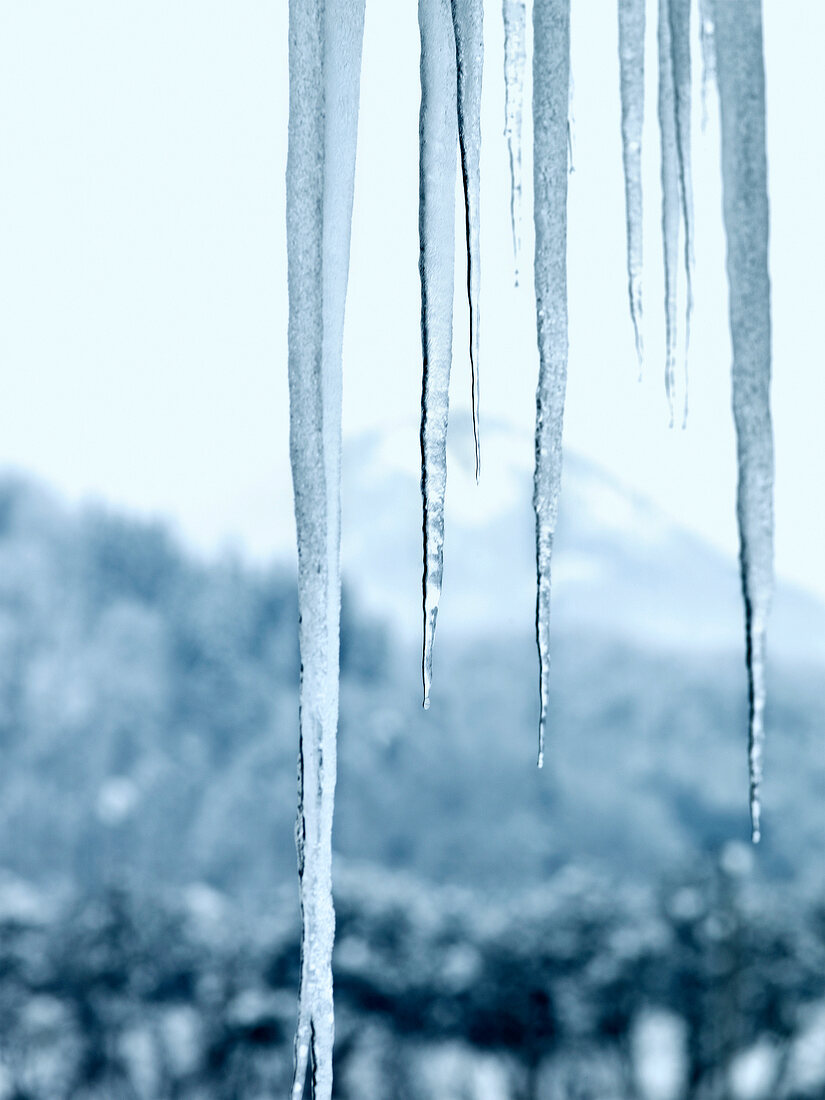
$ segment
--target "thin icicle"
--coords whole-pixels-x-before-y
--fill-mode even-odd
[[[504,134],[508,144],[511,190],[510,207],[514,260],[515,283],[518,287],[521,250],[522,147],[522,126],[526,53],[526,6],[524,0],[503,0],[505,101],[505,127]]]
[[[480,280],[480,199],[481,97],[483,61],[483,0],[450,0],[455,38],[457,78],[458,128],[465,207],[465,221],[467,252],[467,288],[470,316],[470,352],[472,387],[472,408],[475,454],[475,474],[478,481],[480,470],[479,400],[479,302]]]
[[[568,115],[570,59],[570,0],[535,0],[533,12],[534,40],[533,77],[535,269],[538,347],[540,360],[535,443],[534,509],[536,517],[537,591],[536,628],[540,667],[540,717],[538,765],[543,765],[548,703],[551,560],[558,510],[562,462],[562,432],[568,355],[567,266]]]
[[[625,185],[628,291],[639,369],[641,373],[643,358],[642,311],[642,284],[643,246],[641,154],[644,111],[645,0],[619,0],[618,7],[622,135]]]
[[[457,154],[456,53],[449,0],[419,0],[421,104],[419,126],[420,158],[419,222],[423,372],[421,425],[422,481],[424,550],[423,598],[424,624],[423,661],[424,708],[429,708],[432,673],[433,643],[442,581],[449,383],[451,363],[454,281],[456,158]]]
[[[683,428],[686,424],[688,408],[688,359],[693,302],[694,236],[694,215],[692,181],[691,130],[692,83],[691,76],[690,24],[691,0],[669,0],[670,16],[670,38],[675,96],[676,129],[679,172],[679,186],[684,234],[684,260],[686,280],[686,306]]]
[[[677,323],[677,286],[678,242],[680,219],[679,172],[675,110],[675,94],[670,37],[669,0],[659,0],[658,25],[658,55],[659,67],[658,108],[661,150],[662,224],[664,260],[666,341],[665,384],[671,427],[674,419],[674,390]]]
[[[330,1100],[332,1092],[332,1052],[334,1033],[331,959],[335,924],[331,884],[331,836],[336,772],[340,599],[341,350],[348,267],[364,7],[364,0],[289,0],[290,117],[287,174],[287,236],[288,240],[290,440],[298,546],[301,670],[300,707],[299,804],[296,837],[302,913],[301,973],[292,1097],[302,1098],[309,1062],[315,1100]]]
[[[749,705],[750,810],[754,843],[761,837],[760,791],[764,734],[766,626],[773,586],[773,445],[770,407],[771,333],[768,258],[769,217],[765,133],[765,84],[760,0],[717,0],[715,7],[716,65],[721,117],[722,164],[730,320],[733,353],[732,384],[739,468],[737,509],[740,540],[740,565],[745,609]]]
[[[702,125],[703,131],[707,125],[708,111],[707,100],[711,83],[715,81],[716,71],[714,25],[713,4],[714,0],[699,0],[700,35],[702,59]]]
[[[665,385],[672,426],[674,417],[677,332],[677,274],[680,224],[684,225],[685,251],[685,267],[687,282],[685,376],[687,372],[687,350],[692,309],[693,223],[690,145],[690,97],[691,93],[689,32],[690,0],[659,0],[658,39],[659,63],[659,96],[658,101],[661,144],[662,218],[665,273],[666,347]]]

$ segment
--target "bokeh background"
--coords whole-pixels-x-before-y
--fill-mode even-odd
[[[415,4],[368,6],[345,366],[342,682],[335,882],[338,914],[336,1096],[382,1100],[742,1100],[825,1097],[825,755],[822,747],[825,620],[821,340],[823,139],[813,108],[824,92],[817,54],[825,13],[800,2],[765,1],[774,300],[778,587],[771,626],[764,843],[748,844],[745,677],[734,514],[735,476],[715,94],[695,101],[697,272],[688,429],[668,431],[664,396],[655,95],[655,13],[651,12],[646,128],[646,368],[639,384],[625,291],[615,3],[574,4],[570,260],[571,358],[563,500],[554,570],[552,718],[547,768],[535,771],[537,719],[530,435],[536,372],[527,194],[522,286],[513,287],[499,7],[486,8],[482,326],[483,481],[472,482],[466,313],[458,264],[445,575],[431,711],[419,707],[420,509],[418,474],[417,30]],[[255,1100],[286,1095],[298,974],[298,910],[293,836],[297,737],[297,602],[287,443],[284,194],[287,71],[285,5],[40,0],[0,7],[0,791],[0,1100]]]

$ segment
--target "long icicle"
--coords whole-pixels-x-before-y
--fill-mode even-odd
[[[504,135],[507,141],[510,173],[510,210],[514,263],[515,285],[519,284],[521,248],[522,156],[522,130],[526,51],[526,6],[524,0],[503,0],[505,101],[505,124]]]
[[[686,280],[686,306],[683,427],[686,425],[688,408],[688,356],[693,305],[694,239],[694,214],[692,180],[691,135],[692,82],[691,75],[690,26],[691,0],[669,0],[670,35],[679,177],[679,189],[684,235],[684,261]]]
[[[761,0],[717,0],[715,7],[716,60],[721,122],[722,165],[730,321],[733,354],[732,387],[739,469],[737,507],[740,543],[740,568],[745,609],[747,666],[749,686],[749,744],[750,806],[753,840],[757,843],[761,835],[760,791],[764,733],[766,628],[773,586],[773,445],[770,403],[771,347],[770,288],[768,268],[769,215],[765,131],[765,87]]]
[[[289,0],[290,115],[287,172],[287,240],[288,244],[290,439],[298,549],[301,670],[299,764],[299,802],[296,835],[302,918],[301,970],[292,1100],[303,1097],[309,1062],[314,1100],[331,1100],[334,1027],[331,960],[335,926],[331,872],[331,840],[336,772],[340,603],[340,563],[341,352],[349,254],[364,8],[364,0]]]
[[[533,72],[535,277],[539,362],[535,448],[534,507],[536,519],[537,595],[536,626],[540,668],[540,716],[538,766],[543,766],[548,704],[550,658],[550,612],[551,558],[557,518],[562,466],[562,432],[568,356],[567,273],[568,116],[570,63],[570,0],[535,0],[533,11],[534,43]]]
[[[421,434],[424,559],[423,588],[424,633],[422,666],[425,708],[429,708],[435,628],[442,583],[446,476],[446,448],[450,370],[451,366],[454,281],[456,160],[457,156],[456,52],[449,0],[419,0],[421,106],[419,124],[419,215],[421,299],[421,322],[423,366]]]
[[[479,372],[480,223],[480,182],[481,104],[483,58],[483,0],[450,0],[455,38],[457,81],[458,128],[465,210],[465,224],[467,255],[467,289],[470,317],[470,354],[472,389],[472,410],[475,456],[475,474],[477,482],[480,474]]]
[[[642,193],[641,156],[644,109],[645,0],[619,0],[618,7],[621,103],[623,159],[625,183],[628,289],[631,318],[634,329],[636,351],[640,372],[643,362],[642,305],[643,228],[642,219],[643,206]]]
[[[677,135],[675,93],[669,7],[669,0],[659,0],[658,23],[658,51],[659,73],[658,101],[661,153],[662,224],[664,258],[666,339],[665,385],[671,426],[674,418],[674,394],[677,327],[677,279],[679,231],[681,216],[678,141]]]
[[[677,330],[677,274],[680,225],[684,230],[684,262],[686,277],[686,323],[683,427],[687,416],[687,361],[692,311],[693,251],[693,204],[691,174],[691,125],[690,0],[659,0],[658,31],[659,81],[658,107],[661,143],[662,222],[665,276],[666,351],[665,384],[671,427],[674,419]]]

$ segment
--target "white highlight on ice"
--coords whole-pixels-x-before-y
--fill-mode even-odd
[[[522,131],[526,53],[526,6],[524,0],[503,0],[505,100],[505,126],[504,133],[508,147],[511,191],[510,196],[510,212],[513,247],[515,285],[519,284],[521,253],[522,153]]]
[[[298,549],[301,671],[300,703],[299,802],[296,835],[302,918],[301,971],[292,1098],[302,1098],[310,1061],[314,1100],[331,1100],[334,1027],[331,959],[335,924],[332,890],[331,838],[336,774],[340,605],[341,352],[349,257],[364,11],[364,0],[289,0],[290,117],[287,174],[287,238],[288,244],[290,439]]]
[[[550,661],[550,611],[551,561],[558,510],[562,463],[562,432],[568,356],[567,267],[568,120],[570,59],[570,0],[535,0],[533,12],[534,42],[533,75],[535,271],[539,371],[535,444],[534,506],[536,521],[537,599],[536,626],[540,671],[540,713],[538,766],[543,766],[548,704]]]

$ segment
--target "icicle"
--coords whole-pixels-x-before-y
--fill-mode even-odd
[[[298,546],[301,668],[299,779],[299,808],[296,833],[302,916],[302,956],[292,1098],[301,1099],[309,1061],[315,1100],[330,1100],[332,1089],[333,1004],[331,958],[334,934],[334,914],[331,885],[331,836],[336,769],[340,598],[339,543],[340,539],[341,353],[350,239],[364,0],[289,0],[290,117],[287,174],[287,229],[288,235],[290,439]]]
[[[535,448],[534,506],[536,519],[537,575],[538,583],[536,625],[540,667],[540,717],[538,765],[543,765],[549,686],[550,566],[558,509],[562,461],[562,430],[567,368],[568,336],[566,249],[567,243],[568,126],[570,42],[570,0],[535,0],[533,9],[534,41],[533,76],[535,269],[539,372]]]
[[[454,280],[456,155],[457,147],[456,76],[455,42],[449,0],[419,0],[419,21],[421,44],[421,102],[419,128],[420,160],[419,221],[423,370],[421,434],[424,553],[423,597],[424,623],[423,667],[424,707],[429,708],[434,635],[442,581],[449,383],[451,362]]]
[[[699,0],[700,35],[702,59],[702,130],[706,128],[708,115],[707,101],[710,84],[715,80],[716,69],[713,8],[713,0]]]
[[[644,108],[645,0],[619,0],[618,8],[623,157],[625,182],[628,289],[631,317],[634,329],[636,349],[640,373],[643,361],[642,311],[642,272],[643,258],[641,154]]]
[[[675,109],[675,96],[670,39],[669,0],[659,0],[658,33],[659,73],[658,107],[661,149],[662,224],[664,256],[666,345],[665,385],[672,427],[674,414],[674,386],[676,342],[678,237],[680,220],[679,195],[679,177]]]
[[[467,255],[467,289],[470,313],[470,353],[472,384],[472,407],[475,453],[475,475],[478,482],[480,470],[479,403],[479,376],[480,196],[481,96],[483,60],[483,0],[450,0],[455,38],[457,74],[458,125],[465,208]]]
[[[511,188],[510,208],[514,258],[515,283],[518,287],[521,250],[522,141],[522,124],[526,54],[526,8],[524,0],[503,0],[505,100],[505,128],[504,133],[508,146]]]
[[[746,622],[747,665],[749,682],[749,738],[750,804],[753,841],[759,841],[761,833],[760,789],[764,732],[765,683],[765,636],[773,582],[773,446],[770,408],[771,336],[768,249],[769,218],[765,134],[765,87],[760,0],[717,0],[715,7],[716,64],[721,120],[722,164],[730,320],[733,353],[732,382],[739,468],[737,508],[740,540],[740,563]]]
[[[694,235],[694,216],[692,182],[691,141],[691,103],[692,97],[690,31],[691,0],[669,0],[670,16],[671,48],[675,94],[676,124],[680,193],[684,231],[684,260],[686,279],[686,307],[683,428],[686,426],[688,407],[688,357],[693,306]]]
[[[690,112],[691,90],[690,59],[690,0],[659,0],[658,42],[659,50],[659,116],[661,139],[662,218],[665,266],[666,312],[666,359],[665,382],[672,426],[674,415],[674,386],[677,331],[677,270],[680,221],[684,225],[687,288],[685,356],[685,418],[687,414],[687,353],[692,305],[693,237],[693,211],[690,146]]]

